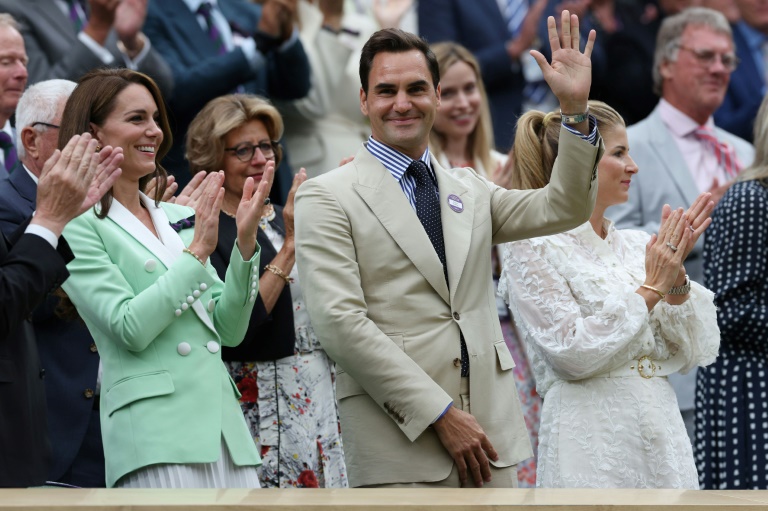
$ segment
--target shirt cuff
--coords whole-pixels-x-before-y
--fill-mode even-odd
[[[115,60],[113,55],[105,48],[99,44],[84,32],[78,32],[78,39],[87,47],[106,65],[111,65]]]
[[[294,28],[290,38],[285,41],[278,47],[277,52],[283,52],[289,49],[299,41],[299,34],[298,30]]]
[[[57,248],[58,244],[58,237],[50,230],[38,224],[29,224],[26,228],[24,232],[28,234],[33,234],[38,236],[42,238],[46,241],[55,249]]]
[[[430,424],[433,424],[443,417],[447,412],[453,405],[453,401],[451,401],[447,407],[442,411],[438,417],[433,420]]]
[[[148,54],[151,48],[151,44],[149,39],[145,35],[143,39],[144,43],[142,50],[132,59],[128,57],[128,55],[122,51],[123,46],[118,44],[118,48],[121,52],[123,59],[125,63],[126,67],[132,70],[138,70],[141,63]]]
[[[253,73],[259,73],[264,68],[266,61],[265,57],[257,48],[255,40],[251,38],[243,38],[239,45],[239,47],[245,56]]]
[[[582,134],[581,132],[568,125],[569,124],[562,123],[562,126],[567,130],[573,134],[579,137],[593,145],[596,145],[597,139],[597,122],[595,117],[591,115],[588,116],[589,122],[589,129],[590,133],[587,135]]]

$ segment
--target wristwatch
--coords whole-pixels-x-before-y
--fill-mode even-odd
[[[560,111],[562,123],[567,124],[577,124],[582,122],[588,119],[589,109],[587,108],[583,113],[571,114],[566,114]]]
[[[685,276],[684,284],[680,286],[673,287],[668,291],[667,295],[685,295],[690,293],[691,287],[691,283],[689,278],[687,274]]]

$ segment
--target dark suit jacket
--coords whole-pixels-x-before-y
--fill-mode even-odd
[[[64,321],[55,315],[55,309],[59,301],[58,297],[50,295],[32,313],[32,324],[42,365],[45,370],[45,387],[48,415],[48,432],[52,449],[52,457],[47,479],[57,481],[71,466],[83,443],[93,408],[93,398],[84,397],[85,389],[95,389],[99,362],[93,339],[85,325],[79,321]],[[21,165],[7,180],[0,181],[0,230],[9,237],[34,211],[36,199],[36,185]],[[102,481],[78,480],[74,474],[71,483],[81,486],[103,486],[104,460],[103,456],[88,461],[93,465],[92,474],[102,473]],[[101,437],[90,440],[101,444]]]
[[[0,234],[0,418],[0,487],[24,487],[44,484],[47,476],[50,452],[47,430],[45,395],[43,380],[44,373],[39,359],[33,331],[28,319],[33,309],[42,302],[46,295],[61,285],[67,276],[66,263],[72,256],[65,241],[59,240],[59,254],[41,237],[30,234],[21,234],[13,246]]]
[[[8,12],[19,22],[29,60],[28,69],[30,85],[40,81],[56,78],[68,79],[76,82],[84,73],[92,69],[105,66],[102,60],[78,39],[76,29],[73,23],[60,9],[54,0],[0,0],[0,12]],[[167,97],[173,89],[172,72],[155,48],[153,41],[152,47],[147,55],[138,66],[138,70],[152,77]],[[115,58],[113,66],[122,67],[126,64],[116,45],[117,40],[114,30],[106,42],[106,47]]]
[[[154,43],[172,69],[175,84],[173,96],[170,103],[173,114],[174,145],[163,163],[182,185],[190,180],[188,165],[184,157],[184,140],[188,126],[192,119],[208,101],[222,95],[232,93],[241,84],[247,92],[263,95],[269,98],[290,100],[301,98],[308,93],[310,85],[310,69],[306,54],[299,42],[282,52],[268,53],[265,73],[254,73],[242,50],[236,49],[224,55],[218,55],[215,47],[183,0],[163,0],[150,2],[144,32]],[[245,36],[253,36],[261,13],[261,7],[241,0],[218,0],[218,6],[235,31]]]
[[[289,286],[285,285],[270,314],[266,312],[261,294],[257,295],[247,332],[242,343],[236,347],[223,347],[222,358],[227,361],[267,361],[280,359],[293,354],[295,347],[295,335],[292,299]],[[225,278],[227,268],[237,235],[235,220],[221,212],[219,228],[219,239],[216,249],[211,255],[211,262],[221,279]],[[261,249],[259,276],[263,275],[265,266],[276,257],[277,252],[264,231],[259,229],[257,233],[257,241]],[[284,235],[284,224],[281,207],[275,206],[276,215],[271,225]]]
[[[732,25],[734,42],[737,55],[741,61],[731,76],[728,90],[721,107],[714,113],[715,125],[748,141],[753,142],[753,126],[756,115],[763,97],[763,91],[766,85],[758,70],[746,41],[738,25]]]
[[[592,56],[593,80],[589,98],[604,101],[620,113],[628,126],[640,121],[648,116],[660,99],[653,91],[652,67],[657,33],[664,15],[659,9],[657,16],[650,18],[643,14],[647,4],[641,4],[634,0],[615,0],[614,5],[614,12],[622,28],[613,33],[607,33],[591,14],[584,20],[580,20],[581,40],[583,44],[587,39],[590,27],[598,31]],[[546,31],[540,32],[540,36],[546,37]],[[543,15],[541,23],[546,24],[546,20]],[[551,51],[544,54],[549,58]],[[557,20],[561,13],[556,13]],[[558,4],[558,0],[550,0]]]
[[[417,5],[419,32],[430,44],[443,41],[454,41],[461,44],[471,51],[480,63],[483,80],[490,102],[496,146],[502,151],[508,150],[513,140],[515,124],[521,110],[525,80],[519,66],[515,66],[507,53],[505,44],[510,38],[504,17],[500,11],[497,0],[419,0]]]

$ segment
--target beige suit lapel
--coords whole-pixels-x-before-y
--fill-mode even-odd
[[[367,149],[363,148],[357,153],[354,162],[358,172],[358,181],[353,187],[397,244],[425,278],[445,301],[449,304],[449,292],[442,269],[442,265],[433,247],[416,214],[399,185],[383,165],[371,155]]]
[[[474,213],[474,198],[465,185],[448,171],[442,168],[433,157],[432,164],[437,178],[439,191],[441,215],[445,245],[451,299],[453,300],[463,272],[467,258],[471,241]]]

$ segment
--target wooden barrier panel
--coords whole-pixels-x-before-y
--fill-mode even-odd
[[[124,511],[178,511],[182,510],[203,511],[267,510],[288,511],[473,511],[533,510],[540,511],[641,511],[660,510],[683,511],[768,510],[768,491],[721,491],[659,490],[471,489],[274,489],[252,490],[237,489],[215,490],[53,489],[0,489],[0,511],[64,511],[87,510]]]

